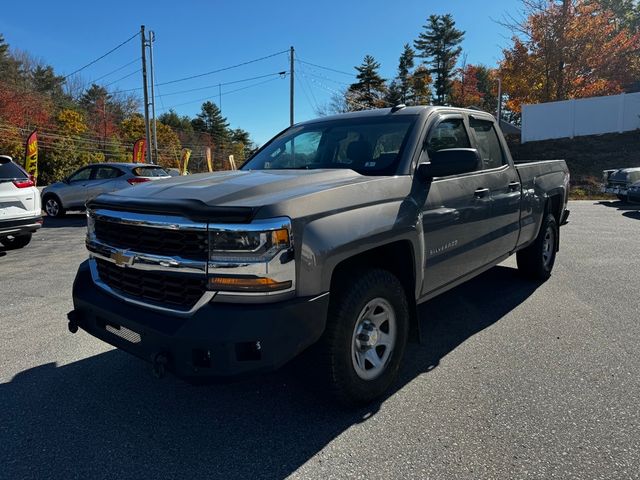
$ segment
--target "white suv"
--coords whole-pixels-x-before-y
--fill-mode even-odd
[[[25,247],[30,241],[33,233],[42,226],[41,202],[39,192],[30,176],[8,156],[0,155],[0,243],[7,249],[11,249]]]

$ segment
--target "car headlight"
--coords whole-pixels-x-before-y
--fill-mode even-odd
[[[280,292],[293,289],[295,276],[295,268],[293,258],[291,223],[288,217],[256,221],[250,224],[228,225],[209,225],[209,271],[208,288],[219,292],[258,293]]]

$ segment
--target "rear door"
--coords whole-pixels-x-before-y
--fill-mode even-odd
[[[484,265],[487,260],[481,253],[486,232],[486,221],[490,215],[491,205],[488,175],[481,171],[479,164],[477,171],[454,176],[435,178],[429,185],[425,185],[426,197],[422,213],[422,222],[425,246],[425,269],[422,293],[426,294],[446,285]],[[457,148],[471,148],[471,142],[466,118],[459,114],[441,115],[430,129],[425,145],[428,154],[444,149]]]
[[[501,140],[492,117],[477,116],[471,115],[469,121],[473,145],[478,151],[482,160],[482,171],[486,174],[485,183],[490,192],[491,204],[491,212],[487,222],[487,234],[483,247],[483,254],[490,262],[514,250],[518,239],[520,227],[521,187],[519,175],[506,153],[506,147]]]
[[[119,178],[124,175],[124,171],[112,166],[98,165],[93,167],[94,169],[92,177],[87,187],[85,202],[103,193],[109,193],[122,188]]]
[[[35,196],[37,192],[29,180],[28,176],[25,171],[16,164],[8,157],[4,157],[0,156],[0,221],[15,219],[34,215],[34,211],[36,207],[36,200]]]

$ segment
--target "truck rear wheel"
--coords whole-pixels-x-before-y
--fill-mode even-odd
[[[409,317],[408,304],[405,291],[398,279],[386,270],[371,269],[361,271],[342,279],[334,285],[336,291],[332,291],[326,330],[319,346],[331,390],[340,402],[349,406],[367,403],[383,394],[391,385],[397,376],[407,341]]]
[[[517,263],[519,271],[529,278],[545,281],[550,277],[555,261],[559,237],[558,226],[556,219],[552,214],[548,213],[544,218],[538,235],[533,243],[529,246],[517,252]]]

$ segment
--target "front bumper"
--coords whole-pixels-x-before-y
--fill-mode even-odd
[[[15,236],[28,233],[32,233],[42,227],[42,216],[38,215],[39,216],[14,220],[16,219],[0,221],[0,237],[10,236]]]
[[[636,203],[640,203],[640,190],[628,190],[627,197],[628,201],[631,202]]]
[[[188,317],[159,312],[127,303],[104,291],[92,281],[88,260],[80,265],[73,286],[74,311],[69,314],[70,327],[78,326],[93,336],[152,363],[160,354],[166,361],[166,369],[178,376],[193,381],[209,377],[229,377],[274,370],[286,363],[319,339],[324,330],[329,302],[329,294],[311,298],[300,298],[269,304],[208,303]]]

